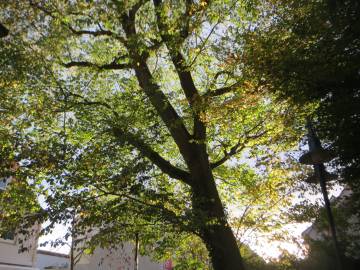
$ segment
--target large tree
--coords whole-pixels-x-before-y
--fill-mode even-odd
[[[99,242],[115,240],[115,235],[125,228],[145,232],[150,225],[171,224],[172,228],[198,235],[207,247],[214,269],[244,269],[240,252],[218,189],[220,183],[236,184],[252,190],[255,202],[260,197],[255,194],[260,187],[267,187],[271,190],[287,192],[281,175],[273,177],[282,181],[266,182],[282,162],[281,158],[273,159],[279,151],[283,151],[296,136],[287,127],[296,120],[284,104],[275,102],[270,95],[266,95],[262,81],[246,77],[241,56],[244,44],[241,38],[245,31],[255,27],[260,14],[256,12],[257,1],[119,1],[40,1],[30,0],[2,3],[2,20],[9,26],[12,35],[21,35],[33,57],[46,68],[35,91],[25,91],[21,97],[25,106],[32,106],[26,116],[30,126],[22,131],[27,135],[23,150],[17,152],[31,184],[43,190],[48,210],[37,214],[38,220],[49,218],[53,222],[69,219],[74,211],[81,213],[79,229],[87,230],[92,223],[106,233],[92,239]],[[242,164],[258,160],[260,177]],[[237,200],[242,193],[228,189],[223,195]],[[260,198],[265,208],[277,201],[270,196]],[[250,219],[249,223],[265,222],[263,217]]]

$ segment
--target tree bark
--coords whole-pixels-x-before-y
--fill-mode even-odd
[[[196,183],[192,188],[192,204],[195,220],[195,224],[199,224],[198,230],[202,239],[206,245],[214,270],[244,270],[243,261],[234,235],[227,221],[224,209],[216,185],[205,149],[205,146],[198,145],[194,147],[197,151],[196,159],[194,160],[190,169],[191,174],[194,178],[192,182]]]
[[[134,270],[138,270],[139,258],[138,259],[139,243],[139,235],[138,231],[135,235],[135,241],[134,254],[135,252],[134,257]]]
[[[226,225],[212,226],[205,227],[202,233],[202,239],[206,245],[209,255],[211,259],[214,270],[244,270],[243,261],[233,233],[230,227]]]
[[[204,195],[195,195],[194,193],[193,204],[193,208],[198,217],[200,216],[202,220],[201,221],[197,221],[200,225],[199,229],[200,235],[206,246],[210,256],[214,270],[244,270],[243,262],[238,245],[237,245],[236,240],[231,228],[227,222],[223,207],[216,190],[216,197],[211,197]]]
[[[74,239],[72,239],[70,250],[70,270],[74,270],[75,263],[74,256],[74,251],[75,247],[74,243]]]

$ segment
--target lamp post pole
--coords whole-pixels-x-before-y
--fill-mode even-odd
[[[313,165],[315,173],[315,178],[319,181],[324,200],[326,210],[330,229],[332,237],[336,255],[338,270],[342,270],[344,268],[342,266],[341,253],[337,236],[334,218],[331,209],[331,207],[326,186],[327,177],[330,178],[329,174],[326,172],[325,167],[323,163],[332,160],[332,155],[327,150],[323,149],[310,120],[308,120],[307,125],[308,132],[308,136],[309,152],[304,154],[300,159],[300,162],[309,165]]]

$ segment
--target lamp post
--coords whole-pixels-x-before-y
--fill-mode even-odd
[[[308,120],[307,125],[308,133],[308,137],[309,151],[300,157],[299,162],[303,164],[309,165],[313,165],[315,174],[304,181],[314,183],[319,182],[323,196],[328,219],[330,229],[335,249],[336,257],[338,266],[338,270],[342,270],[341,254],[339,244],[337,237],[336,229],[333,215],[331,209],[330,203],[326,186],[326,182],[331,180],[336,179],[336,175],[327,172],[323,163],[328,162],[333,159],[333,155],[330,151],[323,148],[319,139],[316,135],[314,128],[310,120]]]

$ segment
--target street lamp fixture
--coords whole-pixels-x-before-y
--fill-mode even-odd
[[[324,163],[328,162],[334,158],[335,156],[333,152],[323,148],[319,139],[317,136],[311,121],[308,119],[307,125],[308,133],[308,137],[309,151],[300,157],[299,162],[303,164],[309,165],[313,165],[315,174],[311,176],[304,180],[305,182],[310,183],[320,183],[321,189],[323,196],[329,224],[330,229],[335,249],[336,257],[338,266],[338,270],[342,270],[342,263],[341,258],[342,258],[338,241],[337,236],[335,224],[333,216],[331,209],[330,202],[326,186],[326,182],[336,179],[338,177],[334,174],[328,173],[325,168]]]

